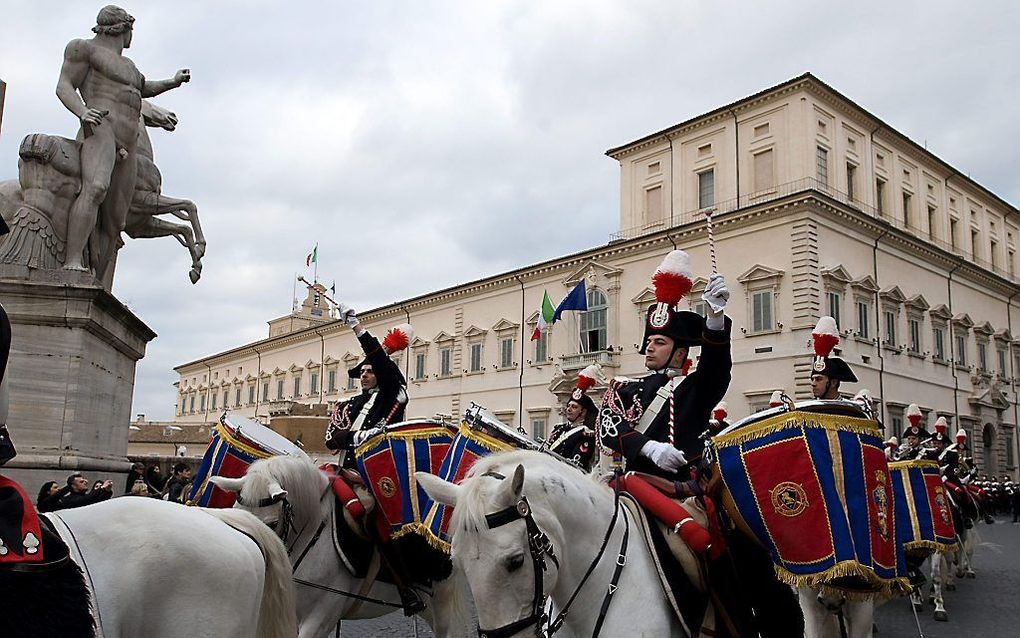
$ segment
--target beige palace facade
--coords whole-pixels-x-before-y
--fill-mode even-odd
[[[719,268],[728,278],[732,295],[727,313],[733,318],[733,379],[726,396],[733,418],[764,408],[773,389],[783,389],[797,398],[809,397],[810,332],[820,314],[834,314],[843,334],[841,353],[862,381],[843,390],[869,389],[878,402],[887,431],[900,433],[907,404],[919,403],[929,426],[939,414],[968,431],[979,467],[988,472],[1016,474],[1020,344],[1011,333],[1020,331],[1016,250],[1020,236],[1019,211],[809,73],[606,152],[620,164],[620,228],[605,245],[359,313],[364,325],[379,337],[392,325],[409,320],[418,336],[399,360],[409,382],[409,418],[460,414],[473,400],[539,438],[555,423],[578,370],[597,360],[609,375],[641,375],[642,311],[653,298],[649,275],[673,246],[686,250],[701,273],[690,304],[696,310],[710,266],[706,211],[711,211]],[[331,318],[320,296],[311,293],[298,311],[270,322],[270,337],[177,366],[177,420],[191,423],[212,421],[225,409],[264,420],[275,407],[291,402],[328,404],[358,392],[345,373],[362,355],[351,331]],[[589,312],[570,313],[539,341],[529,341],[544,290],[557,300],[583,278],[587,281]]]

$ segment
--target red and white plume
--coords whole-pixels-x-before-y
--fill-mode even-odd
[[[956,440],[959,442],[966,441],[967,439],[967,434],[966,430],[962,429],[961,429],[957,431],[956,436]]]
[[[728,415],[728,406],[725,401],[721,401],[713,410],[713,418],[717,421],[721,421],[725,419]]]
[[[872,406],[873,400],[870,390],[866,388],[863,388],[855,394],[854,399],[856,401],[866,405],[867,406]]]
[[[892,436],[884,442],[887,448],[896,448],[900,445],[898,439],[896,436]]]
[[[382,345],[387,351],[390,354],[406,349],[414,337],[414,333],[410,324],[404,323],[393,327],[389,330],[383,340]]]
[[[775,390],[771,395],[769,402],[769,407],[771,408],[778,407],[783,405],[783,390]]]
[[[918,404],[912,403],[906,408],[906,416],[912,427],[917,427],[923,416]]]
[[[812,333],[815,355],[819,357],[828,357],[832,350],[839,342],[839,338],[838,329],[834,318],[830,316],[823,316],[818,321]]]
[[[657,301],[672,306],[676,305],[683,297],[689,294],[693,286],[693,276],[690,265],[690,256],[683,250],[673,250],[667,254],[652,276],[652,281]]]
[[[935,421],[934,428],[938,433],[944,434],[943,435],[947,434],[948,428],[948,423],[945,417],[941,416]]]
[[[601,365],[596,363],[588,366],[579,372],[575,383],[575,387],[583,392],[587,392],[592,387],[600,380],[604,380],[604,375],[602,371]]]

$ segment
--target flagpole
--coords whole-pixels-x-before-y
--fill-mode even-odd
[[[313,273],[313,281],[317,284],[317,269],[318,265],[317,252],[317,244],[316,242],[313,252],[314,261],[315,265]]]
[[[294,276],[292,283],[292,313],[296,311],[297,306],[296,289],[296,284],[299,277],[295,271]]]

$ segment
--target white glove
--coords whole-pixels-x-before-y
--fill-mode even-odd
[[[354,433],[353,438],[353,442],[354,446],[358,446],[370,438],[382,432],[382,428],[374,427],[376,428],[363,429]]]
[[[730,294],[724,277],[718,273],[714,273],[710,277],[702,298],[709,305],[713,315],[721,315],[728,301]]]
[[[686,459],[683,453],[672,445],[667,443],[650,440],[643,445],[639,453],[648,458],[659,467],[670,472],[676,472],[682,465],[686,464]]]
[[[359,322],[355,312],[352,308],[340,302],[337,307],[340,318],[349,328],[353,329],[357,326]]]

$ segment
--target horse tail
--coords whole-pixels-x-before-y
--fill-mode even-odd
[[[234,509],[205,509],[206,512],[218,518],[231,527],[247,535],[254,540],[259,547],[265,559],[265,578],[258,620],[257,638],[294,638],[298,635],[293,574],[288,554],[281,540],[272,530],[253,515],[246,511]]]

